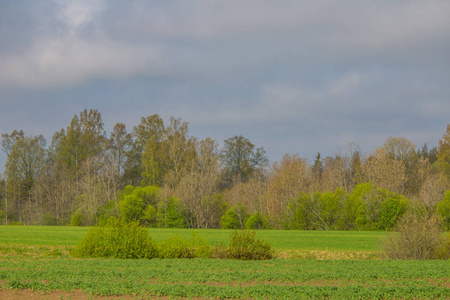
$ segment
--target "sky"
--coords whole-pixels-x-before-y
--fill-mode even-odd
[[[321,0],[317,1],[287,0],[272,1],[260,0],[195,1],[93,0],[66,1],[62,0],[0,0],[0,133],[9,133],[15,129],[21,129],[29,136],[43,134],[49,143],[54,132],[67,127],[74,115],[85,109],[94,108],[101,112],[105,130],[110,133],[115,123],[123,122],[129,131],[140,122],[141,117],[158,114],[167,122],[172,115],[189,123],[190,135],[199,138],[211,137],[220,142],[236,135],[243,135],[258,147],[263,147],[271,161],[279,161],[286,152],[312,160],[319,151],[323,156],[346,152],[349,143],[357,145],[362,152],[369,153],[378,148],[388,136],[409,138],[418,148],[425,143],[430,147],[437,146],[450,120],[450,0]],[[5,153],[0,153],[0,173],[6,160]]]

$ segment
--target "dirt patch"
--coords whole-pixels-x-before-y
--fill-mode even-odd
[[[329,251],[307,250],[284,250],[275,254],[275,257],[287,260],[292,259],[307,259],[330,260],[360,260],[379,259],[379,254],[375,252],[347,252]]]
[[[55,299],[60,300],[93,300],[120,299],[127,300],[134,299],[132,300],[141,299],[157,299],[166,300],[170,298],[167,296],[158,297],[156,296],[134,296],[130,295],[114,296],[96,296],[90,295],[78,290],[73,292],[60,291],[44,292],[34,291],[26,289],[0,289],[0,299],[5,300],[16,300],[20,299],[39,300],[51,300]]]

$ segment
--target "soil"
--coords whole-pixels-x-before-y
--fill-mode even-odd
[[[24,289],[0,289],[0,299],[5,300],[19,300],[23,299],[32,300],[94,300],[105,300],[109,299],[116,300],[124,300],[151,299],[155,299],[166,300],[170,298],[166,296],[162,297],[151,297],[126,295],[124,296],[94,296],[90,295],[78,290],[73,292],[61,291],[44,292],[40,291],[35,291]]]

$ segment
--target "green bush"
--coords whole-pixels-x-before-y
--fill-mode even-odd
[[[56,225],[56,220],[51,212],[47,212],[43,217],[43,224],[48,226],[52,226]]]
[[[135,187],[130,186],[126,186],[119,197],[118,205],[119,207],[119,213],[122,220],[129,221],[138,220],[144,223],[148,224],[150,222],[147,218],[146,211],[149,205],[150,206],[154,207],[157,203],[159,199],[159,188],[155,186]],[[151,222],[155,222],[152,219]]]
[[[119,201],[119,205],[120,217],[125,221],[127,221],[140,220],[143,215],[146,206],[144,200],[137,195],[136,194],[132,194],[130,195],[126,195]]]
[[[238,214],[232,209],[230,209],[221,217],[221,221],[220,224],[222,229],[236,229],[241,228],[241,224],[240,223]]]
[[[245,224],[245,228],[248,229],[268,229],[270,226],[266,220],[265,220],[263,215],[259,212],[256,212],[256,213],[249,217],[246,222]]]
[[[159,202],[157,206],[156,220],[156,226],[162,228],[186,228],[187,226],[185,215],[184,216],[185,211],[182,204],[177,198],[172,197]]]
[[[81,226],[82,224],[82,215],[79,213],[74,213],[71,218],[70,225],[73,226]]]
[[[190,258],[211,257],[211,248],[207,242],[203,239],[197,235],[193,234],[192,240],[188,241],[184,239],[180,236],[170,236],[166,241],[162,241],[158,246],[158,258]]]
[[[138,221],[126,222],[117,218],[111,217],[104,224],[100,224],[90,228],[82,241],[75,248],[73,255],[77,257],[101,257],[130,258],[134,259],[141,258],[152,258],[157,256],[156,248],[146,228],[141,227]]]
[[[211,249],[211,256],[212,258],[221,259],[229,259],[230,257],[229,251],[229,247],[222,242],[221,243],[215,246]]]
[[[242,230],[240,231],[236,230],[232,235],[228,250],[230,258],[242,260],[262,260],[271,259],[273,256],[273,250],[269,244],[255,237],[257,231]]]
[[[399,219],[403,216],[407,209],[408,200],[402,196],[398,195],[395,197],[390,197],[381,204],[380,214],[378,220],[377,224],[376,226],[378,230],[384,230],[386,231],[392,229],[397,223]]]
[[[441,216],[443,220],[443,225],[448,231],[450,228],[450,191],[447,191],[444,196],[443,200],[438,203],[436,207],[436,210],[437,214]]]

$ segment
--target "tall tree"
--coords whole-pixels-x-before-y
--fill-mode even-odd
[[[153,114],[153,115],[141,118],[141,123],[133,128],[132,137],[132,144],[130,150],[126,153],[127,158],[124,167],[124,178],[127,183],[135,186],[140,184],[143,179],[145,184],[155,184],[157,180],[154,177],[150,179],[145,177],[152,173],[146,170],[146,164],[148,168],[149,160],[153,166],[154,155],[159,155],[153,152],[153,150],[160,150],[161,143],[164,138],[165,131],[164,122],[158,114]]]
[[[190,137],[188,133],[188,123],[181,120],[181,118],[170,117],[170,124],[166,127],[165,136],[162,147],[167,156],[167,169],[164,176],[164,182],[173,188],[175,188],[179,181],[183,172],[191,163],[195,157],[196,153],[195,148],[195,138]]]
[[[17,141],[25,137],[24,133],[22,130],[18,131],[19,130],[13,130],[11,134],[9,134],[5,133],[1,135],[2,139],[2,150],[6,153],[7,157],[11,152],[14,145]]]
[[[319,190],[321,186],[321,181],[324,168],[322,159],[319,151],[316,157],[315,157],[313,166],[312,167],[312,172],[313,184],[315,185],[315,189]]]
[[[406,180],[405,173],[405,167],[403,163],[394,159],[387,153],[385,149],[381,148],[376,150],[365,162],[362,167],[364,178],[367,182],[371,182],[373,184],[377,187],[387,189],[394,192],[402,192]]]
[[[221,197],[217,197],[220,177],[219,178],[220,157],[218,151],[218,146],[217,142],[209,138],[196,142],[196,151],[195,160],[192,160],[189,169],[183,172],[184,174],[181,178],[177,190],[177,194],[183,204],[189,211],[191,218],[190,222],[192,227],[194,226],[203,228],[218,227],[219,221],[221,214]]]
[[[302,192],[311,190],[311,171],[310,167],[305,159],[301,158],[297,155],[292,155],[286,154],[280,162],[274,163],[268,179],[267,186],[268,212],[273,225],[280,227],[283,218],[285,214],[290,213],[288,210],[288,206],[291,200],[297,197]]]
[[[105,134],[103,130],[103,124],[100,112],[94,109],[88,110],[86,109],[79,113],[79,116],[75,115],[70,124],[65,131],[62,130],[54,135],[55,141],[54,147],[56,152],[56,159],[62,164],[68,167],[73,172],[77,171],[81,163],[83,163],[87,158],[102,154],[105,149]]]
[[[44,165],[46,160],[45,140],[42,135],[31,137],[27,137],[22,134],[16,135],[16,131],[9,135],[3,135],[2,138],[3,149],[7,152],[7,161],[5,167],[5,172],[7,177],[8,191],[7,197],[13,201],[16,216],[22,219],[21,210],[21,205],[27,201],[30,203],[35,200],[32,199],[31,190],[35,181]]]
[[[341,156],[337,155],[334,157],[326,157],[324,161],[325,161],[325,166],[323,172],[322,179],[322,183],[320,188],[318,191],[324,192],[329,191],[334,191],[339,188],[343,187],[347,191],[349,187],[349,179],[347,169],[347,162],[346,157]]]
[[[438,167],[450,180],[450,124],[447,125],[447,129],[446,131],[442,137],[439,142],[439,149],[437,155],[437,159]]]
[[[400,137],[388,137],[385,142],[382,148],[386,151],[386,153],[390,158],[400,162],[404,165],[405,171],[405,185],[403,191],[403,193],[410,195],[417,195],[424,181],[423,175],[428,167],[428,160],[422,157],[430,155],[425,143],[422,154],[416,151],[416,146],[408,139]]]
[[[385,141],[382,147],[390,158],[398,160],[404,162],[406,162],[411,156],[416,154],[415,150],[416,146],[408,139],[401,137],[388,137]]]
[[[121,123],[116,123],[111,134],[109,142],[110,151],[117,162],[118,168],[118,173],[122,173],[124,168],[124,164],[126,160],[126,153],[129,151],[132,144],[132,135],[127,132],[125,124]]]
[[[253,172],[264,167],[269,163],[263,147],[255,148],[255,145],[248,139],[241,135],[235,136],[224,141],[224,147],[222,151],[222,160],[225,173],[225,178],[229,183],[235,180],[239,182],[245,182],[249,180]]]

